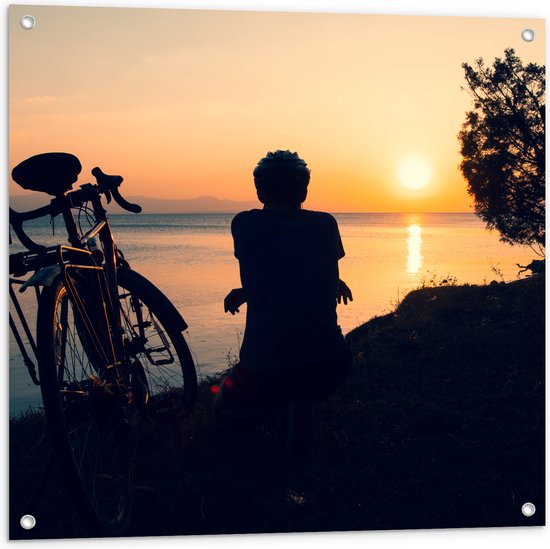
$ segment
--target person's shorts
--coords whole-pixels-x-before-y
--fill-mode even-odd
[[[240,363],[236,364],[225,377],[219,388],[216,400],[220,406],[227,407],[256,408],[267,409],[279,406],[291,401],[302,398],[311,399],[315,402],[319,402],[331,396],[348,375],[351,367],[351,353],[347,350],[340,359],[305,367],[295,368],[284,368],[273,370],[262,370],[247,368]]]

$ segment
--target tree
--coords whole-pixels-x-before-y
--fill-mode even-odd
[[[468,192],[474,199],[476,213],[485,221],[487,228],[499,230],[501,240],[513,244],[524,244],[534,246],[543,254],[545,235],[545,67],[534,63],[524,65],[512,49],[506,49],[504,59],[496,58],[491,68],[486,66],[482,58],[477,59],[473,67],[467,63],[463,64],[467,88],[473,100],[474,109],[466,113],[466,119],[458,136],[461,146],[462,161],[460,168],[468,184]]]

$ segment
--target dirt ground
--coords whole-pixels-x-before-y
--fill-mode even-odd
[[[134,518],[128,535],[133,536],[478,527],[543,525],[545,516],[544,395],[545,368],[544,329],[544,278],[539,276],[507,284],[426,288],[410,293],[392,314],[373,319],[346,336],[354,357],[353,371],[335,395],[314,409],[312,443],[308,453],[298,458],[287,458],[279,432],[267,424],[250,433],[231,432],[217,424],[211,415],[213,379],[203,381],[196,410],[184,425],[169,420],[154,426],[144,443],[147,449],[137,462]],[[51,452],[42,416],[33,415],[10,422],[10,538],[17,539],[88,536],[74,513],[55,468],[44,476]],[[31,500],[41,479],[45,478],[45,492],[33,509],[38,524],[27,532],[19,526],[19,518],[29,510]],[[525,501],[536,505],[536,514],[527,519],[520,510]]]

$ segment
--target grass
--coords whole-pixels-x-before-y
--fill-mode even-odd
[[[218,376],[202,382],[197,407],[189,421],[180,424],[169,420],[149,430],[148,451],[137,465],[135,514],[130,536],[167,535],[540,525],[544,523],[544,277],[533,277],[519,281],[478,286],[439,285],[410,292],[392,313],[372,319],[346,336],[354,357],[353,371],[336,394],[315,408],[312,450],[300,459],[287,459],[280,436],[267,425],[251,433],[232,432],[217,425],[211,416],[212,388],[220,381]],[[46,463],[49,449],[42,416],[34,414],[10,422],[10,483],[11,531],[12,538],[85,536],[54,470],[48,479],[46,492],[35,509],[37,528],[26,533],[18,525]],[[532,518],[523,517],[520,507],[528,500],[538,509]]]

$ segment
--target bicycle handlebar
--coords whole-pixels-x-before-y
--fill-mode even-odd
[[[86,184],[81,186],[79,190],[71,191],[65,195],[57,196],[51,200],[50,204],[27,212],[18,212],[9,207],[9,222],[20,242],[28,249],[32,251],[40,251],[46,248],[42,245],[35,243],[23,230],[23,222],[49,215],[54,217],[63,212],[64,208],[78,207],[99,194],[104,194],[110,203],[111,195],[121,208],[134,213],[139,213],[143,210],[139,205],[128,202],[121,196],[118,188],[123,181],[122,177],[118,175],[110,175],[103,173],[101,169],[97,167],[91,171],[97,181],[97,185]]]
[[[37,209],[26,212],[17,212],[10,207],[9,210],[9,222],[20,242],[28,249],[32,251],[39,251],[45,249],[45,247],[34,242],[24,231],[22,226],[23,222],[29,220],[48,215],[51,211],[51,204]]]
[[[101,188],[106,188],[106,190],[111,193],[115,201],[122,208],[134,213],[140,213],[142,210],[141,206],[126,201],[120,194],[118,188],[123,181],[122,177],[118,175],[107,175],[98,167],[93,168],[91,173],[96,179]]]

